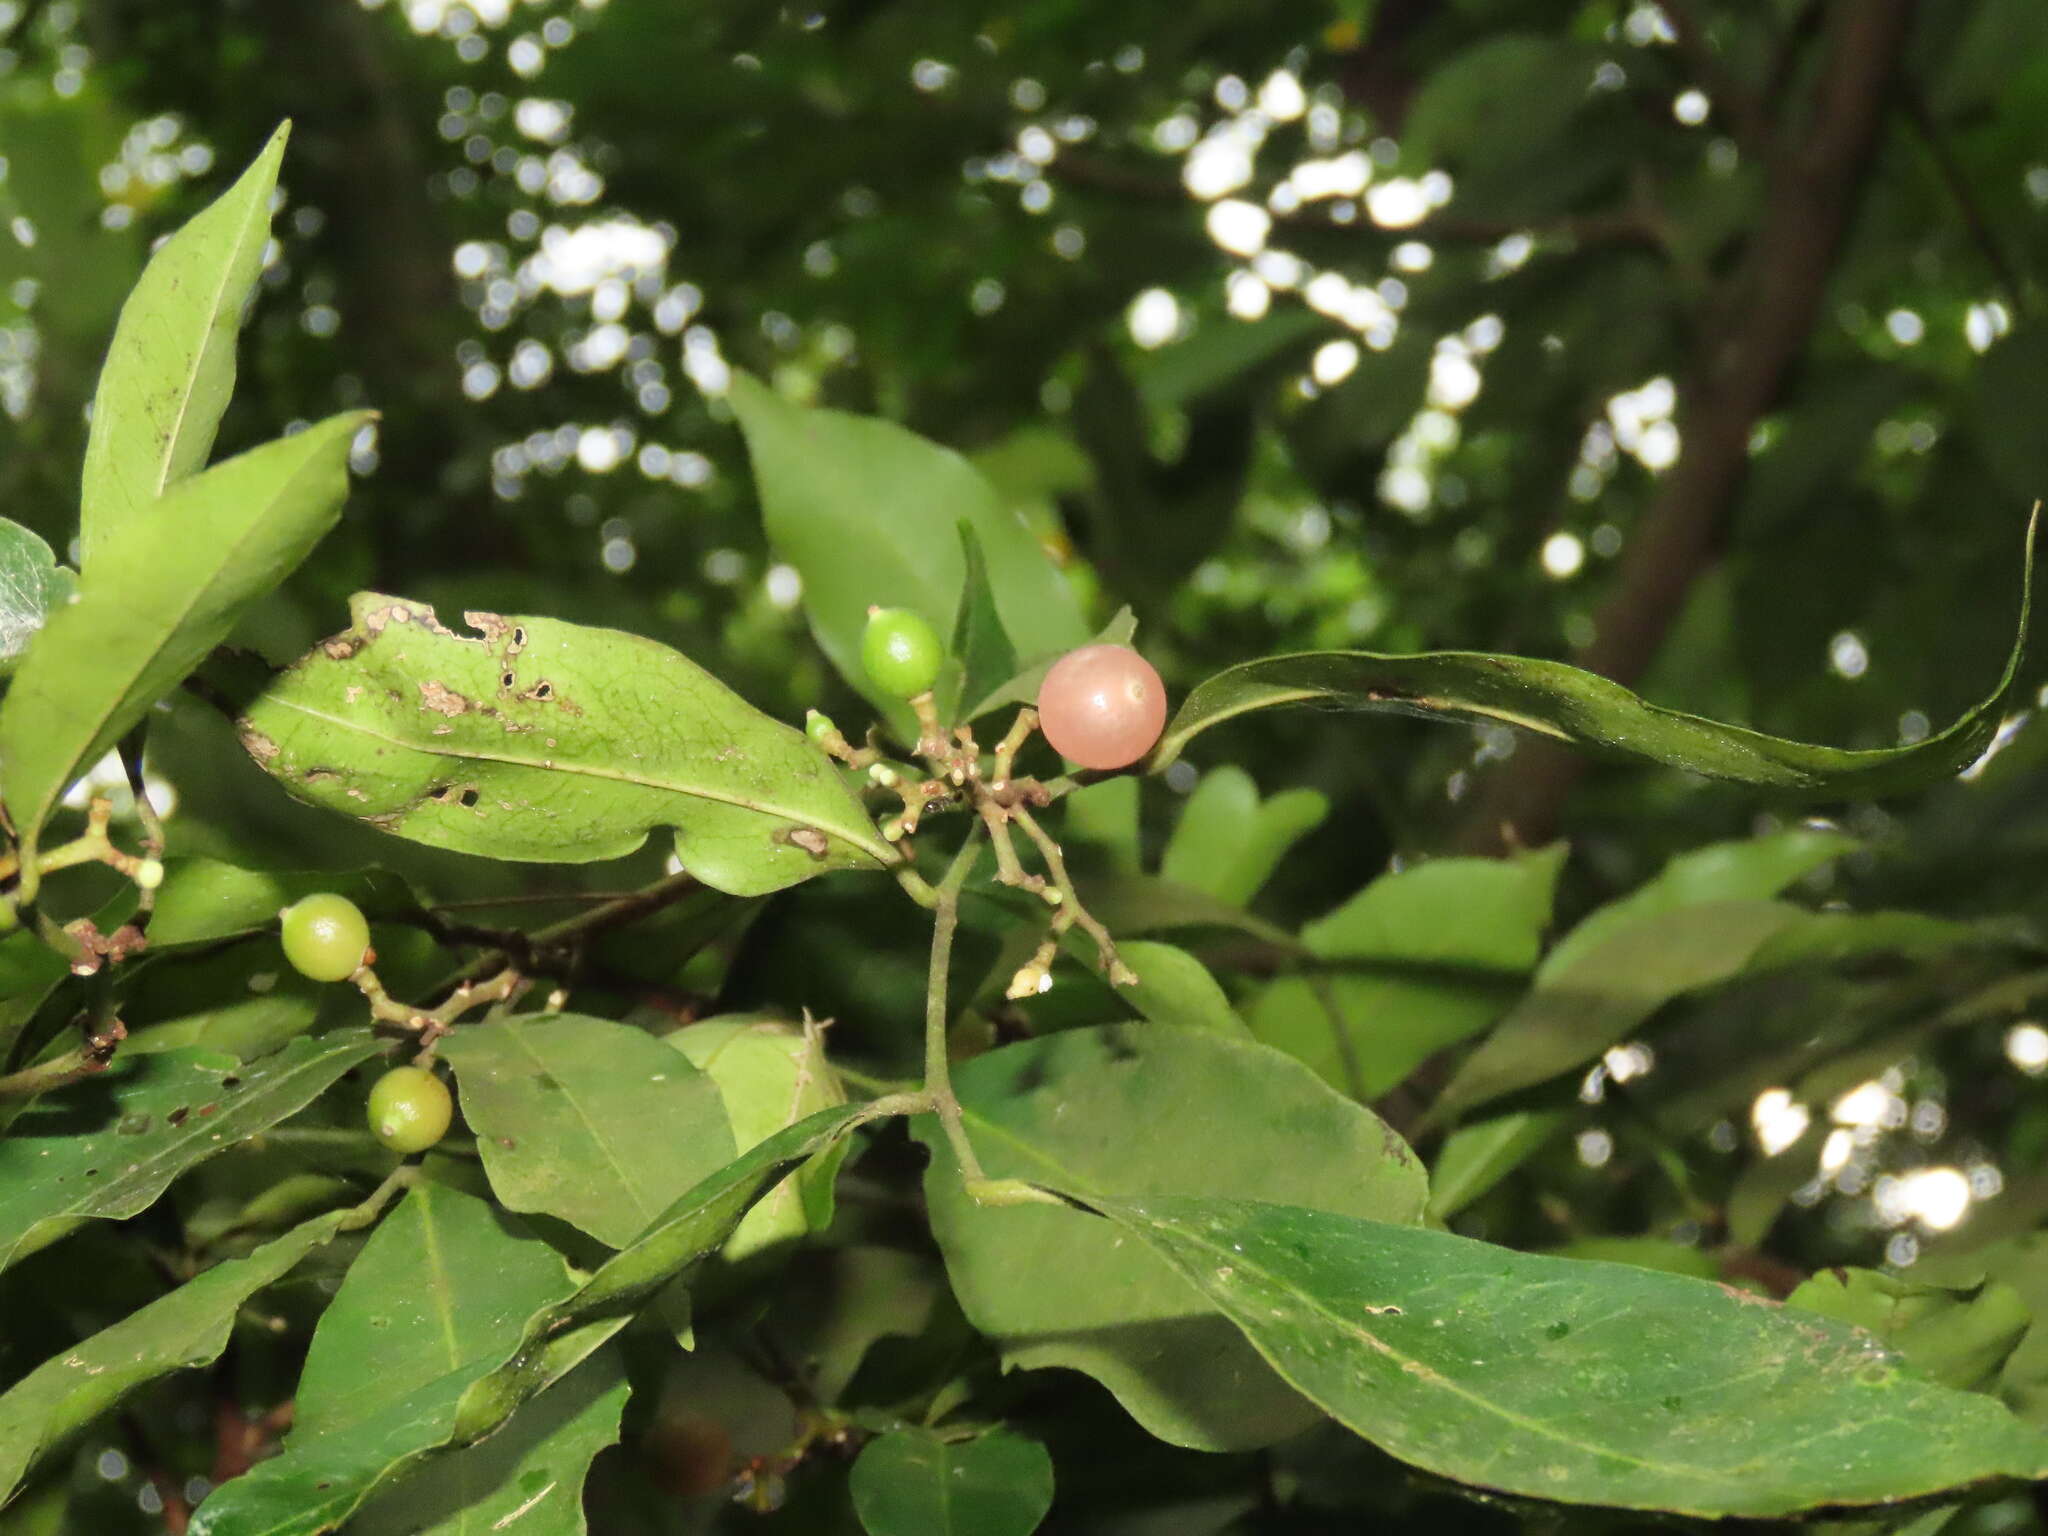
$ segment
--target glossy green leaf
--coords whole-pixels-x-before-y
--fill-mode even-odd
[[[95,567],[110,546],[146,517],[184,515],[156,505],[176,482],[203,469],[234,385],[236,335],[261,270],[275,188],[289,130],[280,126],[256,160],[223,195],[179,230],[154,253],[121,312],[94,399],[82,486],[80,536],[85,566]]]
[[[770,542],[803,577],[805,608],[818,643],[843,676],[901,727],[908,718],[901,702],[882,695],[867,679],[858,656],[869,606],[906,606],[924,615],[942,635],[952,633],[967,574],[956,525],[970,522],[986,555],[995,605],[1010,641],[1022,657],[1046,656],[1084,643],[1087,634],[1073,593],[1030,531],[967,460],[888,421],[793,406],[747,374],[734,374],[729,398],[746,437]]]
[[[450,1441],[463,1390],[510,1355],[532,1318],[571,1292],[574,1284],[560,1256],[483,1201],[436,1183],[415,1186],[372,1234],[316,1328],[296,1395],[294,1425],[281,1453],[214,1491],[197,1512],[192,1529],[201,1536],[302,1536],[336,1528],[371,1494]]]
[[[963,1439],[920,1427],[889,1432],[869,1442],[854,1465],[849,1484],[854,1505],[867,1536],[1030,1536],[1050,1509],[1055,1489],[1051,1458],[1038,1442],[1001,1430]]]
[[[1607,678],[1558,662],[1467,652],[1437,652],[1403,656],[1358,652],[1314,652],[1249,661],[1212,676],[1189,693],[1145,766],[1149,772],[1164,771],[1200,731],[1255,709],[1294,704],[1507,724],[1608,755],[1640,758],[1710,777],[1814,796],[1869,798],[1908,793],[1957,774],[1985,751],[2015,700],[2029,636],[2036,521],[2029,521],[2024,556],[2024,585],[2016,637],[2004,671],[1987,698],[1946,729],[1912,745],[1889,749],[1849,750],[1799,743],[1651,705]]]
[[[1326,820],[1330,803],[1320,791],[1302,788],[1284,791],[1262,802],[1250,776],[1237,766],[1227,764],[1210,770],[1188,797],[1161,860],[1161,877],[1203,891],[1240,907],[1250,902],[1289,850]]]
[[[1390,1128],[1278,1051],[1213,1033],[1126,1025],[1069,1031],[1000,1049],[964,1064],[954,1075],[970,1138],[990,1177],[1023,1177],[1060,1187],[1144,1194],[1280,1195],[1331,1210],[1401,1221],[1419,1220],[1427,1192],[1420,1165]],[[1042,1205],[986,1209],[969,1200],[937,1125],[920,1119],[913,1132],[933,1150],[925,1194],[955,1293],[970,1322],[997,1342],[1012,1367],[1067,1366],[1097,1377],[1151,1433],[1175,1443],[1213,1450],[1267,1444],[1312,1425],[1317,1414],[1271,1373],[1204,1300],[1155,1257],[1076,1213]]]
[[[1133,939],[1119,942],[1119,954],[1138,978],[1135,984],[1120,990],[1120,994],[1142,1016],[1157,1023],[1201,1029],[1247,1039],[1251,1033],[1208,968],[1184,949],[1156,941]]]
[[[594,1456],[617,1440],[629,1386],[620,1354],[608,1347],[570,1373],[557,1387],[521,1407],[501,1430],[478,1444],[432,1459],[373,1498],[348,1524],[349,1536],[492,1536],[509,1530],[519,1536],[584,1536],[583,1484]]]
[[[1990,1384],[2031,1326],[2034,1315],[2018,1291],[2002,1281],[1986,1281],[1970,1288],[1953,1288],[1858,1268],[1835,1268],[1818,1272],[1788,1295],[1786,1304],[1838,1319],[1871,1333],[1925,1374],[1957,1389],[1982,1390]]]
[[[211,942],[275,929],[281,909],[313,893],[332,892],[351,899],[372,922],[419,912],[419,902],[400,878],[383,870],[339,871],[255,869],[207,858],[167,859],[165,876],[157,894],[149,931],[152,949]]]
[[[464,1390],[453,1432],[460,1440],[475,1440],[502,1423],[519,1405],[561,1375],[567,1364],[583,1358],[661,1289],[724,1245],[750,1206],[803,1162],[826,1151],[874,1113],[866,1105],[848,1105],[821,1112],[767,1139],[687,1192],[639,1237],[605,1263],[571,1295],[530,1321],[518,1352]]]
[[[736,1145],[716,1084],[663,1040],[622,1023],[574,1015],[512,1016],[459,1029],[442,1041],[441,1054],[454,1070],[463,1115],[474,1131],[492,1190],[508,1209],[557,1216],[617,1249],[630,1241],[687,1189],[733,1160]]]
[[[228,633],[244,609],[300,564],[339,516],[346,489],[346,457],[350,438],[369,416],[341,415],[241,455],[174,486],[151,516],[132,522],[98,551],[74,601],[53,614],[0,705],[0,792],[28,850],[65,787],[137,724],[156,699],[179,683]]]
[[[72,1432],[84,1427],[134,1391],[174,1371],[209,1363],[224,1350],[240,1309],[259,1290],[284,1276],[309,1252],[332,1237],[348,1213],[337,1212],[308,1221],[242,1258],[223,1261],[37,1367],[0,1397],[0,1504],[4,1504],[30,1469]]]
[[[1323,967],[1313,976],[1283,976],[1262,990],[1247,1011],[1257,1037],[1307,1063],[1337,1088],[1371,1100],[1401,1081],[1429,1056],[1478,1033],[1502,1014],[1535,968],[1566,849],[1562,845],[1501,860],[1455,858],[1432,860],[1376,879],[1343,905],[1302,929],[1301,939]]]
[[[1125,1233],[1148,1245],[1235,1322],[1289,1381],[1352,1429],[1404,1461],[1468,1484],[1541,1499],[1710,1516],[1783,1516],[1825,1507],[1876,1504],[2048,1472],[2048,1440],[1990,1398],[1941,1386],[1914,1372],[1865,1333],[1716,1284],[1641,1268],[1523,1254],[1431,1230],[1258,1202],[1162,1197],[1117,1200],[1081,1195]]]
[[[32,530],[0,517],[0,678],[11,673],[52,612],[67,603],[75,589],[75,574],[57,563],[49,545]]]
[[[298,1384],[294,1427],[286,1442],[287,1453],[384,1412],[393,1404],[481,1356],[510,1347],[532,1316],[574,1289],[564,1263],[554,1250],[484,1201],[435,1182],[417,1183],[373,1232],[319,1323]]]
[[[364,592],[351,600],[353,623],[276,677],[245,711],[242,739],[256,760],[293,795],[423,844],[504,859],[579,863],[631,853],[658,827],[675,828],[677,856],[704,883],[734,894],[762,894],[834,868],[878,866],[897,860],[828,760],[797,731],[763,715],[689,659],[644,637],[541,618],[468,612],[469,636],[445,628],[426,605]]]
[[[148,1207],[176,1175],[303,1108],[345,1072],[381,1049],[365,1028],[294,1040],[278,1053],[246,1065],[220,1053],[188,1050],[116,1057],[107,1072],[42,1096],[16,1120],[0,1144],[0,1267],[37,1250],[85,1220],[126,1218]]]
[[[811,1023],[800,1029],[769,1018],[709,1019],[671,1034],[666,1040],[715,1084],[738,1149],[744,1151],[814,1114],[846,1103],[845,1090],[825,1057],[823,1027]],[[849,1143],[843,1141],[768,1192],[744,1216],[725,1250],[727,1259],[739,1259],[761,1248],[828,1226],[834,1209],[834,1182]]]
[[[1011,679],[1018,672],[1018,658],[999,612],[979,536],[970,521],[964,519],[957,525],[964,563],[963,588],[948,653],[935,694],[941,720],[962,720],[961,705],[982,698]]]

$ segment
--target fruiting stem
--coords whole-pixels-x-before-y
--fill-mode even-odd
[[[96,797],[88,807],[86,828],[78,838],[41,854],[24,870],[20,864],[18,852],[11,850],[0,857],[0,880],[20,873],[22,878],[14,899],[21,904],[33,899],[43,874],[91,862],[105,863],[135,883],[143,893],[146,904],[163,876],[163,867],[156,857],[137,857],[118,848],[107,835],[112,815],[111,801]]]
[[[1009,781],[1015,756],[1039,724],[1036,709],[1025,707],[1020,710],[1009,731],[995,748],[993,763],[992,787],[1000,788]]]
[[[1095,941],[1105,973],[1113,986],[1134,985],[1138,978],[1118,956],[1113,939],[1104,925],[1092,916],[1082,904],[1067,872],[1060,847],[1039,825],[1022,804],[1008,808],[1008,812],[1037,847],[1046,865],[1061,901],[1060,917],[1077,924]]]
[[[979,856],[978,833],[972,828],[936,890],[934,933],[928,975],[925,1029],[926,1060],[925,1065],[926,1087],[964,1180],[971,1187],[986,1180],[966,1134],[961,1108],[951,1083],[948,1050],[948,985],[951,949],[958,922],[959,895]]]
[[[58,1057],[0,1078],[0,1099],[33,1097],[106,1070],[126,1033],[125,1026],[117,1018],[110,1018],[87,1032],[80,1045]]]

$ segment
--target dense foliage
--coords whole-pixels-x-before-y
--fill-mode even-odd
[[[2048,190],[2048,17],[2035,0],[1686,0],[947,5],[529,0],[0,0],[0,1532],[1015,1532],[1628,1529],[1831,1514],[1856,1531],[2030,1531],[2048,1462],[2048,1069],[2035,552],[2048,340],[2039,318]]]

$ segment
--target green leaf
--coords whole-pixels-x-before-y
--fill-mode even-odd
[[[666,1040],[715,1083],[739,1150],[746,1150],[813,1114],[845,1103],[845,1090],[825,1057],[822,1026],[809,1022],[801,1029],[767,1018],[709,1019],[671,1034]],[[835,1178],[849,1144],[843,1141],[764,1195],[742,1219],[724,1253],[734,1261],[771,1244],[825,1228],[832,1220]]]
[[[0,678],[11,673],[52,612],[68,602],[75,590],[76,574],[58,564],[48,544],[32,530],[0,517]]]
[[[897,860],[827,759],[797,731],[763,715],[687,658],[644,637],[541,618],[468,612],[473,638],[446,629],[427,605],[363,592],[351,601],[353,624],[277,676],[245,711],[242,739],[254,758],[293,795],[420,843],[502,859],[571,863],[618,857],[638,849],[655,827],[675,827],[677,856],[691,873],[719,890],[747,896],[777,890],[828,869],[893,863]]]
[[[1302,928],[1302,938],[1312,955],[1331,969],[1319,975],[1281,977],[1263,990],[1249,1009],[1250,1027],[1259,1038],[1307,1063],[1335,1087],[1361,1098],[1374,1098],[1405,1078],[1430,1055],[1476,1034],[1501,1015],[1535,966],[1566,850],[1563,844],[1504,860],[1453,858],[1433,860],[1378,878],[1339,908]]]
[[[1206,892],[1240,907],[1250,902],[1287,852],[1328,818],[1329,802],[1321,792],[1303,787],[1285,791],[1262,803],[1250,775],[1233,764],[1210,770],[1187,799],[1161,860],[1160,877]]]
[[[1468,652],[1438,652],[1401,656],[1362,652],[1312,652],[1247,661],[1214,675],[1189,693],[1145,766],[1150,773],[1164,771],[1200,731],[1255,709],[1299,703],[1443,719],[1504,723],[1601,753],[1643,759],[1710,777],[1796,793],[1837,798],[1872,798],[1908,793],[1958,773],[1982,755],[2016,700],[2029,632],[2037,516],[2028,523],[2018,631],[2004,671],[1989,696],[1950,727],[1915,744],[1891,749],[1849,750],[1799,743],[1651,705],[1611,680],[1559,662]]]
[[[194,1536],[309,1536],[336,1528],[372,1493],[450,1441],[463,1391],[512,1353],[531,1319],[574,1289],[566,1265],[555,1252],[482,1201],[439,1184],[421,1183],[372,1233],[315,1331],[296,1395],[294,1425],[281,1453],[215,1490],[194,1516]]]
[[[1952,1288],[1857,1268],[1835,1268],[1815,1274],[1792,1292],[1786,1304],[1832,1317],[1873,1334],[1924,1374],[1963,1391],[1988,1387],[2032,1324],[2032,1312],[2018,1291],[2002,1281],[1987,1281],[1971,1288]]]
[[[1050,1509],[1055,1489],[1051,1458],[1040,1443],[999,1429],[964,1441],[925,1428],[894,1430],[869,1442],[854,1465],[849,1484],[855,1509],[868,1536],[1030,1536]]]
[[[1646,918],[1692,906],[1723,902],[1761,902],[1776,896],[1792,884],[1859,846],[1855,840],[1835,831],[1800,827],[1746,839],[1708,845],[1673,857],[1659,874],[1627,895],[1603,905],[1578,922],[1546,955],[1537,975],[1545,980],[1572,969],[1586,955],[1617,933]]]
[[[1441,1223],[1476,1200],[1548,1143],[1570,1117],[1565,1112],[1553,1110],[1516,1111],[1460,1126],[1443,1140],[1430,1171],[1431,1182],[1430,1219]]]
[[[338,518],[345,492],[348,442],[368,414],[339,416],[241,455],[176,485],[152,514],[132,523],[99,550],[75,600],[53,614],[0,705],[0,792],[23,842],[24,863],[33,854],[37,832],[70,782],[139,722],[154,701],[181,681],[228,633],[243,610],[297,566]]]
[[[1137,982],[1120,993],[1140,1015],[1157,1023],[1200,1029],[1247,1039],[1251,1033],[1210,971],[1192,955],[1172,945],[1146,940],[1121,940],[1118,946],[1120,955],[1137,975]]]
[[[72,1432],[84,1427],[134,1391],[175,1371],[212,1362],[224,1350],[240,1308],[259,1290],[284,1276],[310,1251],[333,1237],[347,1213],[335,1212],[307,1222],[244,1257],[222,1262],[37,1367],[0,1398],[0,1504],[4,1504],[30,1469]]]
[[[157,249],[123,307],[93,403],[82,485],[80,534],[84,565],[92,567],[141,520],[171,514],[156,505],[175,483],[203,469],[234,385],[236,334],[261,270],[270,224],[270,212],[289,125],[281,126],[237,183]]]
[[[870,698],[900,730],[909,719],[903,705],[873,688],[860,662],[859,648],[869,606],[903,606],[922,614],[942,634],[953,633],[967,577],[956,525],[971,523],[985,554],[996,610],[1015,651],[1026,657],[1050,656],[1083,643],[1087,636],[1074,595],[1031,532],[967,460],[888,421],[793,406],[755,379],[736,372],[729,397],[746,438],[770,543],[803,577],[805,611],[822,650],[855,690]]]
[[[955,1081],[969,1135],[990,1177],[1025,1177],[1068,1189],[1100,1189],[1125,1194],[1279,1195],[1333,1210],[1400,1221],[1419,1220],[1427,1192],[1421,1168],[1400,1138],[1368,1111],[1336,1094],[1299,1063],[1261,1046],[1210,1033],[1127,1025],[1069,1031],[993,1051],[958,1068]],[[1150,1433],[1174,1443],[1209,1449],[1239,1449],[1270,1443],[1314,1424],[1316,1417],[1167,1265],[1077,1213],[1048,1206],[984,1208],[970,1200],[937,1125],[920,1119],[912,1131],[933,1150],[925,1194],[955,1293],[971,1323],[997,1342],[1009,1367],[1074,1367],[1100,1379]]]
[[[1440,1118],[1530,1086],[1590,1062],[1621,1041],[1671,999],[1737,975],[1769,939],[1803,922],[1811,913],[1777,902],[1723,902],[1670,911],[1642,919],[1576,959],[1571,966],[1545,975],[1459,1067],[1431,1110]]]
[[[430,1460],[376,1496],[348,1523],[349,1536],[490,1536],[509,1530],[520,1536],[585,1536],[582,1488],[594,1456],[617,1440],[628,1389],[623,1358],[609,1347],[570,1373],[558,1387],[520,1408],[503,1428],[479,1444]]]
[[[0,940],[0,1072],[10,1066],[17,1042],[42,1005],[70,973],[66,961],[30,931],[22,930]]]
[[[379,1416],[415,1391],[494,1351],[502,1357],[535,1314],[574,1289],[564,1262],[554,1250],[484,1201],[441,1184],[422,1182],[375,1228],[318,1324],[299,1380],[293,1429],[285,1444],[287,1456],[330,1434]]]
[[[957,526],[965,567],[963,590],[946,662],[937,688],[937,704],[942,721],[959,720],[961,703],[978,699],[1007,682],[1018,672],[1018,658],[1000,617],[980,541],[972,523],[963,518]]]
[[[574,1015],[507,1017],[458,1030],[442,1041],[441,1054],[455,1071],[463,1115],[474,1130],[493,1192],[508,1209],[555,1215],[615,1248],[625,1245],[686,1190],[734,1159],[735,1142],[717,1086],[665,1041],[622,1023]]]
[[[342,872],[317,870],[284,871],[249,868],[208,858],[180,858],[165,861],[165,876],[158,890],[149,930],[150,950],[222,940],[275,929],[281,910],[310,894],[330,891],[352,900],[371,921],[419,914],[420,904],[401,878],[379,869]]]
[[[1827,1506],[1876,1504],[2048,1472],[2048,1440],[1987,1396],[1954,1391],[1919,1376],[1863,1332],[1716,1284],[1640,1268],[1523,1254],[1435,1231],[1277,1205],[1211,1198],[1113,1199],[1074,1193],[1155,1251],[1237,1324],[1284,1377],[1346,1425],[1404,1461],[1467,1484],[1536,1498],[1708,1516],[1784,1516]]]
[[[767,1139],[690,1190],[633,1242],[601,1266],[576,1292],[529,1322],[521,1348],[501,1366],[476,1381],[464,1394],[454,1434],[469,1441],[488,1433],[523,1402],[562,1374],[565,1359],[579,1360],[664,1287],[727,1242],[745,1212],[774,1185],[807,1160],[827,1151],[875,1112],[865,1105],[849,1105],[823,1111]]]
[[[105,1073],[45,1095],[20,1115],[0,1144],[0,1268],[43,1247],[87,1219],[121,1219],[147,1208],[178,1173],[297,1112],[353,1066],[376,1054],[381,1044],[365,1029],[348,1029],[314,1039],[298,1038],[275,1054],[247,1065],[216,1052],[184,1050],[142,1055],[118,1055]]]
[[[962,711],[961,719],[976,720],[1006,705],[1034,705],[1045,675],[1069,646],[1042,656]],[[1136,621],[1130,607],[1121,608],[1099,632],[1082,643],[1098,643],[1128,645],[1136,630]]]

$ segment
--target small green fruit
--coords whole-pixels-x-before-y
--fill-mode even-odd
[[[317,981],[327,982],[345,980],[361,966],[370,941],[366,919],[353,902],[335,893],[316,893],[287,908],[280,914],[282,944],[287,959],[302,975]]]
[[[837,733],[837,727],[829,717],[818,711],[814,710],[808,712],[805,725],[806,733],[812,742],[822,745],[826,738]]]
[[[896,698],[910,699],[929,691],[937,679],[943,659],[943,648],[934,627],[918,613],[904,608],[871,609],[861,646],[864,670],[876,687]]]
[[[368,1102],[368,1121],[373,1134],[387,1148],[407,1155],[428,1150],[442,1139],[451,1123],[453,1103],[449,1089],[433,1071],[412,1065],[392,1068],[372,1086]]]

